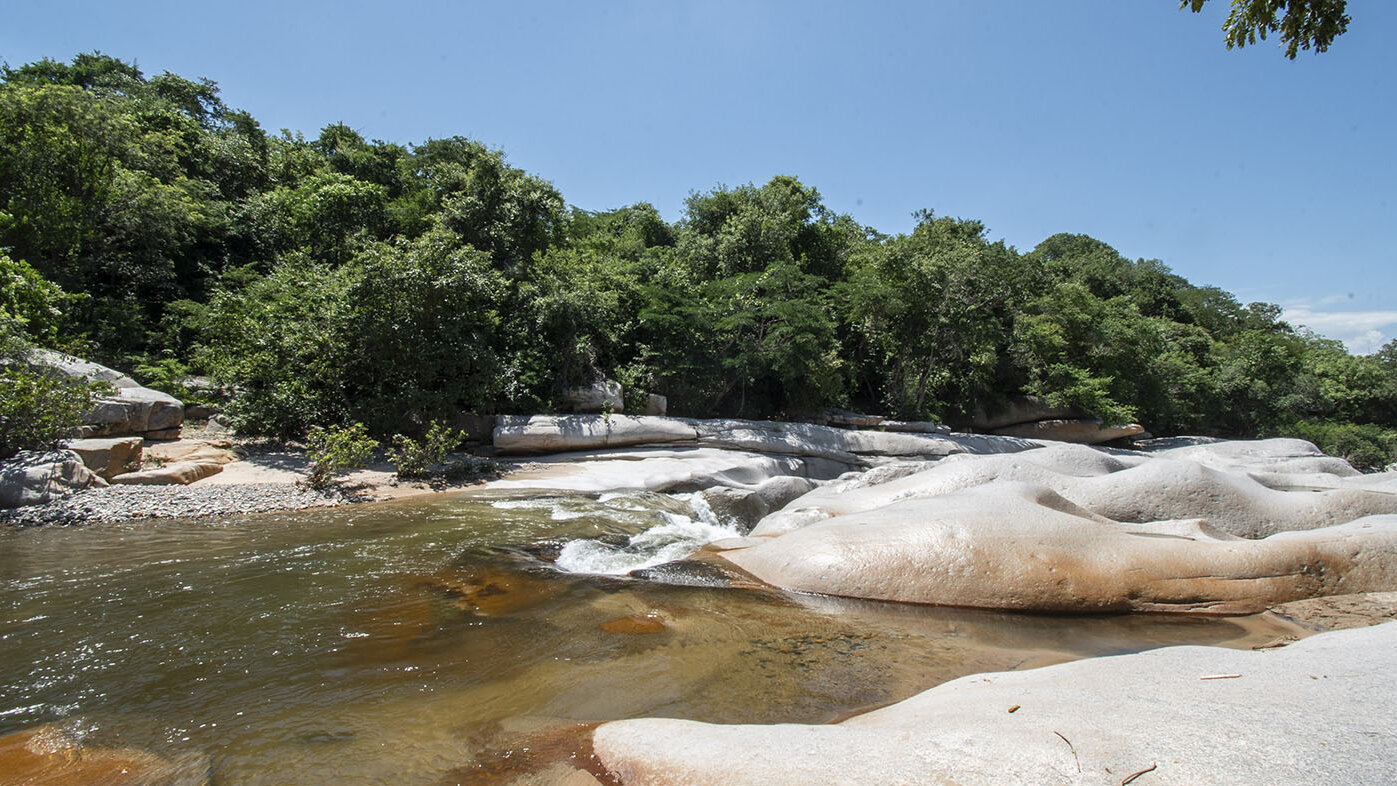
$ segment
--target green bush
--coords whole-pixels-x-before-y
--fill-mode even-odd
[[[394,447],[389,452],[389,462],[394,465],[397,475],[401,478],[422,477],[428,475],[430,467],[441,462],[449,450],[459,444],[465,437],[465,432],[450,428],[446,423],[438,421],[433,423],[421,441],[399,434],[393,437]]]
[[[110,390],[110,386],[71,379],[33,365],[27,360],[31,347],[16,335],[14,325],[0,322],[0,459],[9,458],[19,451],[51,449],[70,436],[81,423],[81,416],[91,408],[96,397]]]
[[[1397,461],[1397,430],[1375,425],[1328,421],[1294,421],[1269,430],[1268,436],[1280,436],[1298,438],[1312,442],[1328,455],[1342,457],[1359,470],[1365,472],[1382,471],[1387,465]]]
[[[308,437],[307,455],[312,460],[312,471],[306,482],[313,488],[321,489],[330,485],[335,474],[344,470],[361,467],[367,464],[378,442],[369,437],[363,425],[356,423],[346,427],[312,428]]]

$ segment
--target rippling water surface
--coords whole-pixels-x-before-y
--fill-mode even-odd
[[[1156,617],[1066,618],[910,607],[628,579],[618,574],[681,556],[702,542],[734,533],[694,497],[642,494],[505,498],[481,495],[232,519],[0,531],[0,735],[55,721],[83,731],[92,744],[141,748],[172,756],[204,756],[216,784],[349,783],[433,784],[456,781],[479,755],[570,723],[640,716],[672,716],[719,722],[824,722],[897,700],[966,673],[1029,667],[1089,655],[1121,653],[1174,643],[1222,643],[1246,647],[1275,635],[1257,622]]]

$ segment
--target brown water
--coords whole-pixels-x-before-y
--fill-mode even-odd
[[[482,754],[567,724],[641,716],[672,716],[718,722],[822,722],[895,701],[958,676],[1182,643],[1252,646],[1278,634],[1258,621],[1135,616],[1096,618],[1039,617],[802,597],[710,586],[685,586],[562,572],[547,560],[570,539],[643,532],[688,504],[659,494],[609,500],[555,499],[533,507],[499,507],[480,496],[231,519],[0,532],[0,735],[54,721],[85,733],[93,745],[140,748],[171,756],[206,756],[214,784],[437,784]]]

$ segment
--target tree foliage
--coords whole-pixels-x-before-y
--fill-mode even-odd
[[[628,406],[663,393],[673,414],[799,418],[834,405],[969,426],[973,413],[1029,393],[1112,420],[1137,420],[1153,432],[1233,435],[1300,433],[1376,467],[1397,416],[1397,341],[1366,358],[1284,323],[1274,304],[1242,304],[1225,291],[1189,283],[1158,260],[1130,259],[1086,235],[1054,234],[1026,254],[992,238],[981,222],[920,211],[911,232],[886,237],[828,208],[817,190],[792,176],[691,194],[673,223],[645,203],[597,213],[568,207],[551,183],[509,165],[501,152],[457,136],[406,145],[366,139],[346,123],[334,123],[310,139],[298,133],[265,134],[252,116],[222,104],[215,83],[166,74],[150,77],[114,58],[90,53],[65,64],[48,60],[4,71],[0,84],[0,323],[19,342],[66,348],[89,340],[96,358],[168,382],[190,373],[211,375],[237,394],[230,406],[241,430],[301,440],[313,429],[363,424],[368,439],[423,433],[463,412],[531,412],[553,408],[568,388],[610,377],[625,382]],[[1236,2],[1229,24],[1323,49],[1347,22],[1342,2]]]
[[[1286,57],[1293,60],[1300,49],[1308,50],[1312,47],[1318,52],[1326,52],[1334,39],[1346,32],[1350,18],[1346,12],[1346,0],[1232,0],[1230,11],[1223,25],[1224,39],[1228,49],[1254,45],[1258,39],[1265,41],[1269,33],[1278,33]],[[1198,14],[1208,0],[1182,0],[1180,8],[1188,8]]]

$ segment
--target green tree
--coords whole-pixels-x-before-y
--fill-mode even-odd
[[[1346,32],[1350,18],[1346,13],[1346,0],[1232,0],[1230,12],[1223,25],[1224,39],[1228,48],[1241,48],[1267,38],[1269,33],[1278,33],[1286,58],[1295,59],[1299,49],[1309,50],[1312,46],[1317,52],[1325,52],[1334,39]],[[1208,0],[1181,0],[1180,9],[1187,8],[1198,14]]]
[[[865,246],[859,254],[848,284],[844,287],[845,319],[851,327],[864,385],[876,389],[879,402],[903,417],[962,417],[994,395],[1001,373],[1000,359],[1008,346],[1014,312],[1021,308],[1038,275],[1008,245],[988,242],[981,222],[942,217],[923,210],[912,233]]]

